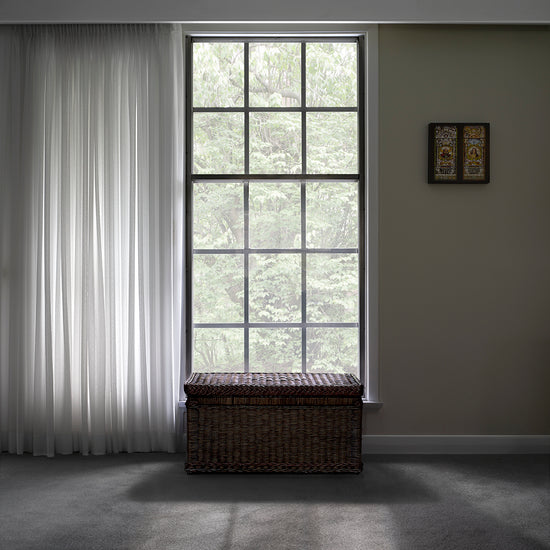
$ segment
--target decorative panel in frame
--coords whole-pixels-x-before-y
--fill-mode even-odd
[[[488,183],[490,178],[489,163],[489,123],[430,123],[428,135],[428,183]]]

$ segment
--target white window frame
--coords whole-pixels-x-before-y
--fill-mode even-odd
[[[365,280],[365,318],[361,321],[366,332],[365,337],[366,352],[360,377],[365,387],[363,402],[367,408],[379,408],[382,404],[379,387],[379,221],[378,160],[379,156],[378,77],[378,25],[362,25],[334,24],[316,25],[304,23],[282,24],[202,24],[186,25],[184,36],[242,36],[248,34],[257,36],[265,34],[266,37],[303,36],[310,34],[331,36],[348,34],[357,36],[362,35],[364,39],[365,54],[364,58],[365,98],[364,110],[365,114],[365,147],[364,154],[366,170],[365,177],[365,228],[366,232],[364,256],[366,260]],[[183,383],[191,373],[191,365],[187,364],[185,351],[183,349],[180,388],[181,406],[184,398]],[[187,339],[183,338],[184,346]],[[192,144],[186,144],[186,148]]]

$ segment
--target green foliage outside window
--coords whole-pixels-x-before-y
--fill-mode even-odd
[[[193,174],[217,174],[245,175],[247,154],[250,177],[242,181],[193,180],[193,281],[193,323],[244,323],[247,312],[249,323],[318,323],[322,326],[253,326],[248,329],[248,367],[251,372],[301,372],[304,365],[308,372],[359,372],[359,178],[338,178],[338,174],[358,174],[357,43],[314,42],[305,44],[305,82],[302,78],[302,44],[298,42],[249,42],[248,99],[245,95],[245,48],[242,42],[199,42],[193,43],[193,107],[203,109],[193,113]],[[245,361],[245,330],[240,327],[199,326],[193,329],[193,370],[205,372],[243,371]],[[333,180],[299,181],[304,169],[306,174],[335,174]],[[254,174],[288,174],[288,181],[254,180]],[[305,96],[305,106],[324,109],[320,111],[283,110],[301,108]],[[249,122],[248,140],[249,150],[245,152],[245,119]],[[281,111],[254,111],[254,108],[277,108]],[[334,327],[321,325],[329,323],[350,325]],[[301,158],[304,138],[306,159]],[[243,112],[222,110],[240,108]],[[248,262],[245,270],[245,246]],[[301,273],[305,267],[305,285]]]

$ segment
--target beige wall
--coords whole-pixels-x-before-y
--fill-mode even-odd
[[[367,412],[367,434],[550,434],[550,30],[546,27],[380,26],[380,367],[382,410]],[[427,185],[427,124],[438,121],[489,122],[491,126],[491,182],[487,185]]]

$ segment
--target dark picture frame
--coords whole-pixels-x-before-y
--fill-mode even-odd
[[[478,183],[485,184],[490,182],[490,123],[453,123],[437,122],[428,124],[428,183],[432,184],[459,183]]]

